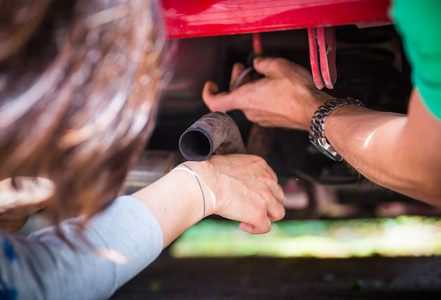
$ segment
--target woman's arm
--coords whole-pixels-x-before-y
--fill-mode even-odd
[[[49,227],[32,234],[28,239],[0,233],[0,299],[107,299],[122,285],[151,263],[161,252],[163,243],[161,229],[153,214],[145,205],[135,198],[125,196],[119,198],[108,208],[102,213],[92,218],[83,232],[84,238],[90,243],[91,247],[87,247],[78,237],[79,219],[71,219],[59,224],[64,235],[77,249],[73,249],[58,236],[55,226]]]
[[[249,155],[232,155],[228,156],[214,156],[204,162],[189,162],[185,163],[195,172],[190,174],[179,167],[148,187],[136,193],[132,197],[126,196],[118,198],[107,210],[91,219],[85,228],[84,237],[92,245],[90,249],[78,240],[79,219],[72,219],[62,223],[60,227],[67,240],[77,247],[77,251],[73,250],[57,235],[55,226],[34,233],[28,240],[0,233],[0,299],[4,295],[20,299],[101,299],[110,297],[114,291],[151,263],[160,253],[163,248],[204,216],[204,203],[197,176],[205,196],[205,215],[216,214],[242,222],[241,229],[251,233],[264,233],[270,230],[272,221],[281,219],[284,215],[284,209],[282,205],[284,194],[277,182],[277,177],[263,159]]]

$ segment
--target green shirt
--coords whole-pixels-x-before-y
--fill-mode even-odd
[[[428,109],[441,121],[441,0],[395,0],[392,9],[392,16],[395,20],[397,29],[402,37],[405,50],[412,69],[412,84],[417,87]]]

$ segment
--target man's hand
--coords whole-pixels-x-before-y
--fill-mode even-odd
[[[285,127],[305,130],[309,130],[310,121],[313,115],[318,108],[327,101],[332,99],[332,97],[323,92],[318,91],[313,82],[310,72],[296,64],[281,58],[256,58],[254,61],[254,67],[257,72],[265,76],[264,78],[248,83],[230,92],[225,92],[217,94],[218,88],[215,83],[209,81],[205,84],[202,95],[205,102],[211,111],[227,111],[237,109],[242,110],[250,121],[257,123],[262,126],[273,127]],[[233,68],[231,82],[234,82],[245,67],[240,64],[235,64]]]
[[[43,208],[48,205],[48,200],[52,195],[55,189],[53,184],[50,180],[42,178],[37,178],[17,177],[15,180],[16,188],[11,183],[11,178],[4,180],[0,182],[0,230],[9,233],[17,231],[23,227],[30,215]]]
[[[439,183],[441,178],[441,133],[441,122],[428,111],[418,92],[415,88],[411,95],[408,115],[374,111],[353,105],[343,107],[333,112],[326,121],[325,136],[341,156],[358,171],[372,181],[406,195],[436,205],[441,205],[441,191]],[[248,83],[230,92],[216,94],[217,86],[211,82],[207,82],[203,91],[204,101],[212,111],[239,109],[243,110],[248,119],[263,126],[276,126],[308,130],[310,121],[315,111],[332,97],[315,89],[311,75],[305,69],[284,59],[276,58],[264,58],[254,60],[254,69],[266,77],[259,80]],[[244,66],[237,65],[233,68],[232,81],[236,79]]]
[[[268,233],[271,228],[271,222],[279,220],[283,218],[286,213],[282,204],[285,198],[282,190],[277,181],[277,177],[273,170],[268,166],[264,159],[257,156],[249,155],[233,155],[223,156],[213,155],[205,163],[189,162],[185,163],[194,170],[213,193],[216,199],[215,203],[215,207],[209,206],[207,212],[219,215],[229,219],[236,220],[241,222],[240,227],[243,231],[254,234]],[[207,195],[207,204],[212,203],[210,197],[212,196]]]

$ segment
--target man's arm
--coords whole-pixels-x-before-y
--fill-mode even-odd
[[[348,106],[338,109],[330,115],[326,122],[325,134],[330,143],[345,160],[358,171],[372,181],[401,193],[434,205],[441,205],[441,122],[434,117],[424,106],[417,90],[414,89],[411,96],[408,115],[403,115],[373,111],[355,106]]]
[[[441,205],[441,121],[437,119],[425,108],[417,91],[413,90],[408,115],[378,112],[352,105],[342,107],[331,113],[326,122],[325,134],[331,144],[343,158],[359,172],[374,182],[420,200],[436,205]],[[217,88],[213,82],[206,82],[203,93],[204,101],[212,111],[222,111],[236,109],[241,109],[250,120],[264,126],[284,127],[305,130],[309,130],[310,120],[317,109],[333,97],[316,89],[308,71],[296,64],[280,58],[255,59],[254,64],[255,69],[266,77],[257,81],[251,82],[233,91],[216,94]],[[233,75],[243,66],[235,65]]]

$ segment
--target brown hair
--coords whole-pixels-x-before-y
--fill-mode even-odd
[[[85,222],[92,216],[106,208],[118,194],[128,170],[150,135],[155,122],[158,94],[162,77],[161,56],[165,38],[158,4],[152,0],[100,0],[58,1],[53,3],[49,0],[5,0],[0,3],[0,178],[19,176],[42,176],[51,179],[57,188],[51,203],[51,212],[56,223],[66,217],[82,214],[86,214]]]

